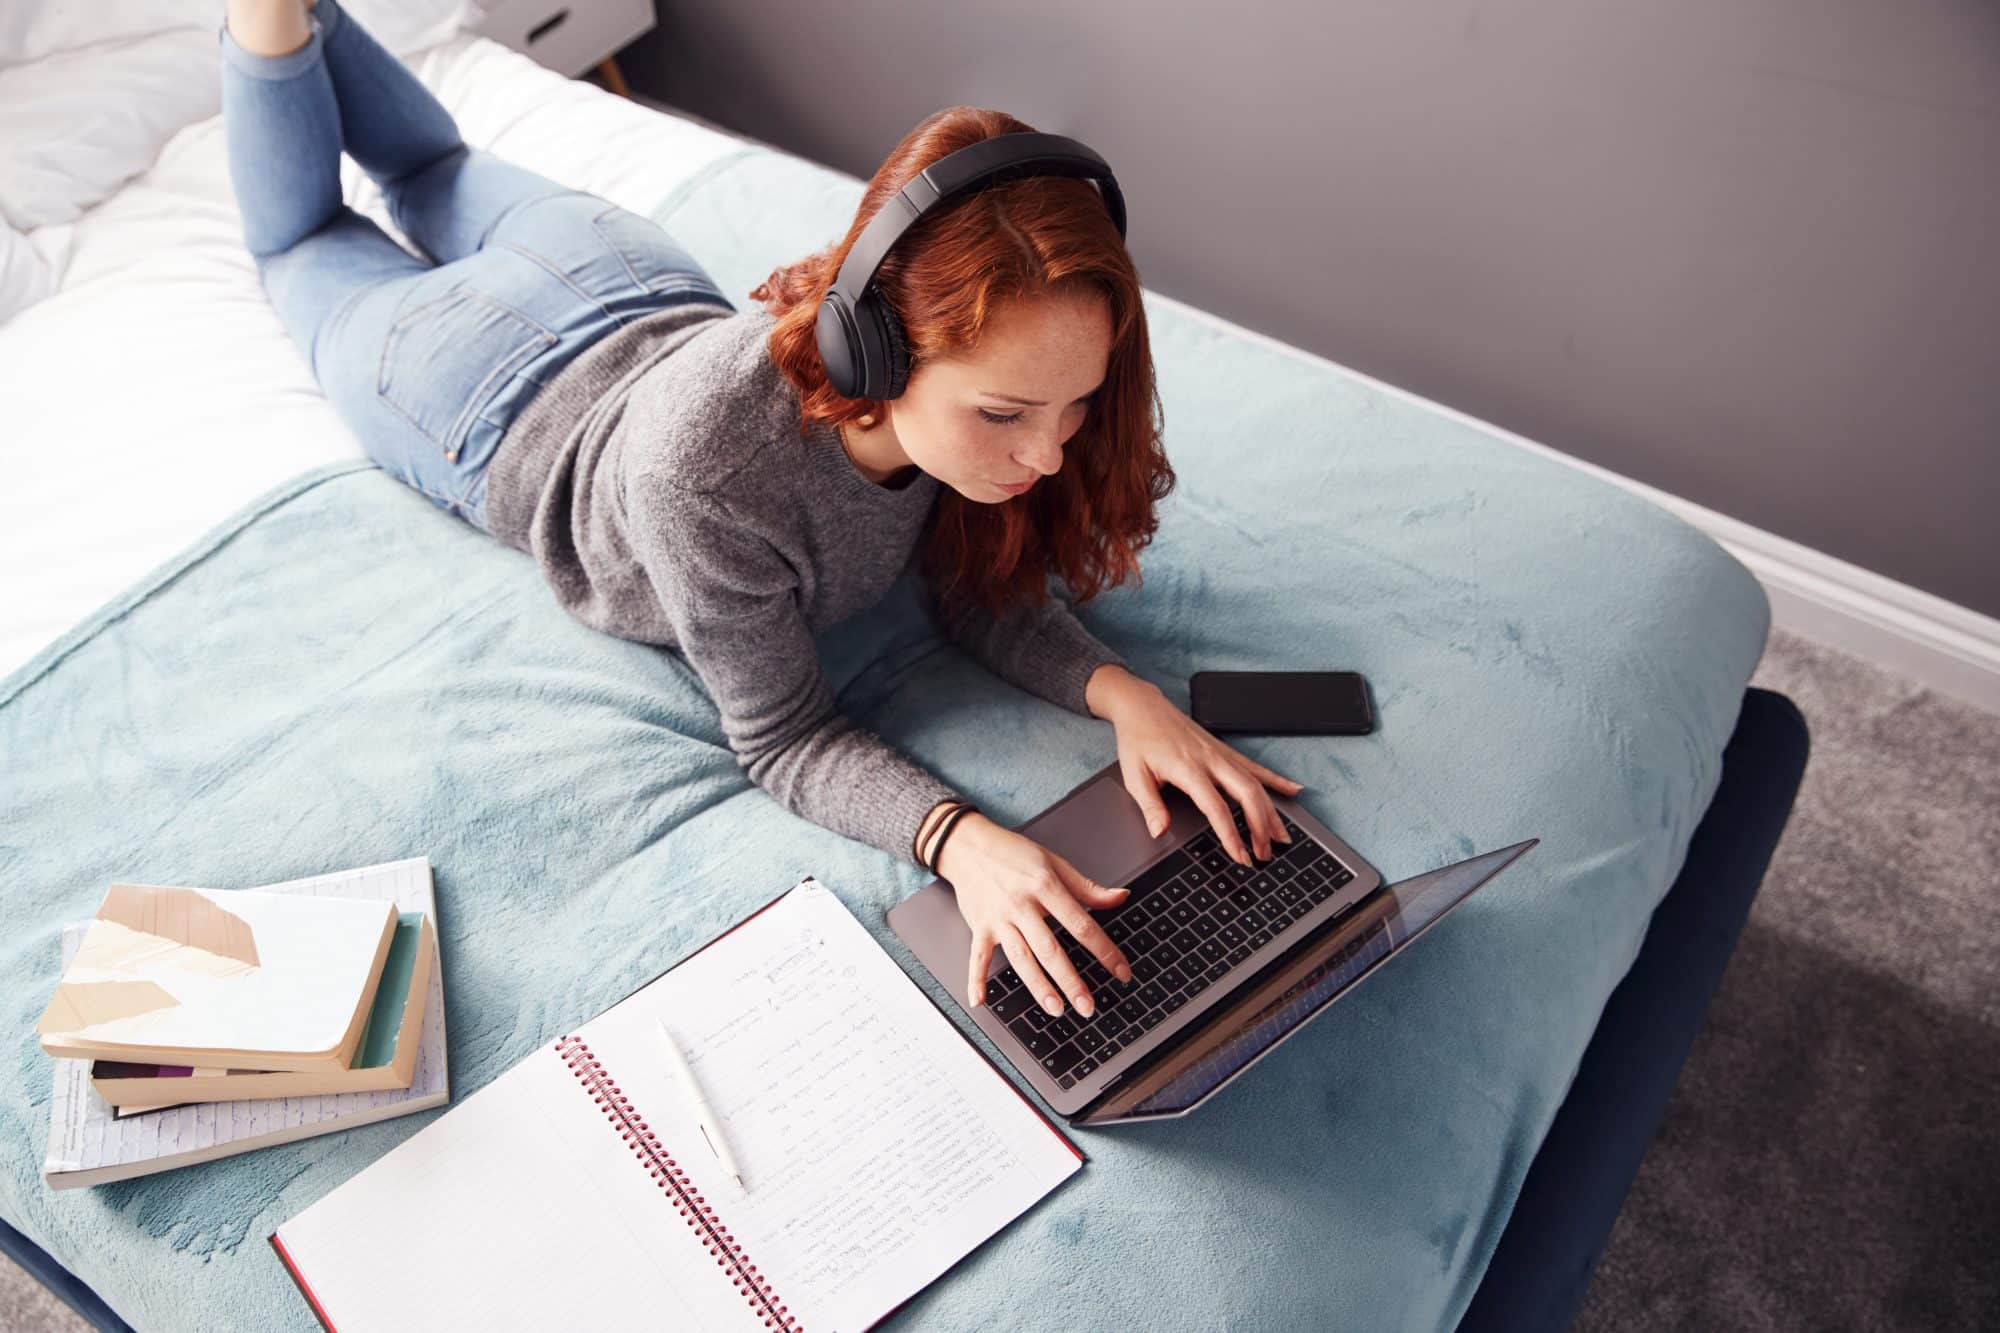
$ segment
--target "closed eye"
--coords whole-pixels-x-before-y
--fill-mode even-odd
[[[983,419],[994,424],[1010,424],[1020,420],[1027,414],[1018,412],[1010,415],[998,415],[982,407],[976,410]],[[1074,405],[1088,405],[1094,402],[1099,394],[1094,391],[1075,401]]]

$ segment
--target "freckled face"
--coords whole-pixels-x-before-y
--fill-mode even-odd
[[[1108,369],[1112,330],[1109,306],[1095,294],[1065,294],[1017,300],[999,308],[972,353],[924,361],[913,372],[903,394],[889,403],[888,423],[904,456],[970,500],[1000,504],[1061,469],[1065,444],[1081,427]]]

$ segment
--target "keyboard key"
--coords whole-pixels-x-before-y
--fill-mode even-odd
[[[1217,960],[1203,973],[1211,983],[1219,979],[1228,969],[1229,965],[1226,960]]]
[[[1175,934],[1170,942],[1180,953],[1184,954],[1197,950],[1205,936],[1190,927],[1181,929]]]
[[[1142,955],[1150,953],[1155,947],[1158,939],[1148,929],[1142,928],[1133,934],[1127,946],[1129,952]]]
[[[1142,983],[1153,978],[1158,972],[1161,966],[1151,955],[1140,955],[1130,960],[1134,982]]]
[[[1027,991],[1021,989],[989,1000],[988,1005],[992,1012],[1004,1023],[1009,1023],[1035,1004]]]
[[[1060,1088],[1066,1090],[1074,1085],[1076,1081],[1075,1077],[1069,1074],[1065,1074],[1058,1077],[1057,1081]]]
[[[1102,1047],[1105,1038],[1099,1025],[1093,1024],[1086,1027],[1077,1034],[1076,1043],[1081,1050],[1087,1054],[1094,1054]]]
[[[1206,962],[1211,963],[1221,960],[1226,952],[1226,947],[1217,939],[1212,937],[1203,941],[1195,952]]]
[[[1252,949],[1259,948],[1273,937],[1273,931],[1267,927],[1252,933],[1247,937],[1247,942]]]
[[[1225,956],[1227,963],[1232,966],[1249,956],[1251,950],[1245,945],[1230,950]]]
[[[1096,1055],[1101,1065],[1107,1062],[1123,1048],[1123,1043],[1118,1038],[1114,1037],[1105,1040],[1101,1049]]]
[[[1071,1070],[1071,1076],[1079,1080],[1088,1076],[1098,1068],[1098,1062],[1094,1059],[1087,1056]]]
[[[1217,899],[1206,911],[1209,917],[1218,922],[1228,922],[1238,918],[1242,910],[1227,898]]]
[[[1041,1058],[1040,1063],[1050,1074],[1058,1076],[1072,1071],[1078,1062],[1083,1058],[1083,1054],[1074,1043],[1066,1043]]]
[[[1015,1035],[1029,1055],[1039,1060],[1053,1052],[1059,1044],[1047,1034],[1024,1026],[1010,1026],[1009,1030]]]

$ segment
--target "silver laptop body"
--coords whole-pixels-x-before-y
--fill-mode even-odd
[[[970,1009],[971,1018],[1058,1115],[1089,1125],[1187,1114],[1419,933],[1534,844],[1534,839],[1412,879],[1382,894],[1382,875],[1293,799],[1271,792],[1272,804],[1294,829],[1294,844],[1272,843],[1273,853],[1333,861],[1353,878],[1322,876],[1300,915],[1247,951],[1200,993],[1178,1000],[1163,1020],[1154,1006],[1147,1031],[1106,1059],[1090,1059],[1083,1077],[1054,1073],[996,1010],[991,980],[987,1002]],[[1174,881],[1217,883],[1208,867],[1221,866],[1223,883],[1240,883],[1269,870],[1280,857],[1243,867],[1208,852],[1194,860],[1189,851],[1215,841],[1206,816],[1176,786],[1159,789],[1171,819],[1161,837],[1153,838],[1112,762],[1019,829],[1102,885],[1147,885],[1175,866]],[[936,878],[888,912],[889,925],[962,1008],[972,938],[947,882]],[[1115,1012],[1141,983],[1137,976],[1131,986],[1111,978],[1089,988],[1097,1012],[1088,1020],[1067,1004],[1062,1015],[1077,1033]],[[1009,958],[996,948],[987,977],[1013,972]],[[1197,918],[1198,934],[1219,931],[1212,919]],[[1119,911],[1099,911],[1093,915],[1109,929]],[[1056,926],[1058,941],[1074,948],[1071,934]],[[1243,813],[1231,806],[1240,830]]]
[[[974,1021],[1053,1110],[1076,1123],[1093,1125],[1183,1115],[1197,1107],[1532,845],[1535,838],[1389,886],[1359,854],[1290,797],[1270,792],[1273,804],[1292,827],[1294,844],[1273,843],[1274,858],[1244,867],[1216,854],[1209,819],[1177,787],[1161,786],[1171,823],[1157,839],[1150,836],[1114,761],[1018,828],[1101,884],[1136,886],[1131,902],[1154,901],[1172,884],[1174,893],[1249,891],[1260,873],[1267,887],[1281,858],[1314,867],[1307,892],[1288,894],[1296,919],[1266,926],[1262,943],[1239,946],[1218,977],[1197,993],[1150,1004],[1150,1027],[1108,1057],[1066,1066],[1044,1034],[1024,1039],[1015,1029],[1053,1027],[1065,1034],[1053,1047],[1074,1059],[1083,1031],[1115,1015],[1140,986],[1111,979],[1090,986],[1096,1013],[1086,1020],[1068,1004],[1058,1020],[1015,1004],[1012,1027],[1002,1013],[1009,1007],[989,980],[988,1001],[968,1010]],[[937,878],[888,911],[889,925],[962,1008],[971,937],[947,881]],[[1197,915],[1177,936],[1219,937],[1224,929],[1211,916]],[[996,948],[988,979],[1012,973],[1011,961]],[[1122,909],[1092,913],[1109,930]],[[1073,947],[1073,936],[1055,925],[1057,939]]]

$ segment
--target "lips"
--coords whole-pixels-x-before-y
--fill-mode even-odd
[[[1033,486],[1035,479],[1031,479],[1027,481],[1010,485],[1006,484],[999,484],[1000,488],[1009,493],[1015,495],[1023,494]]]

